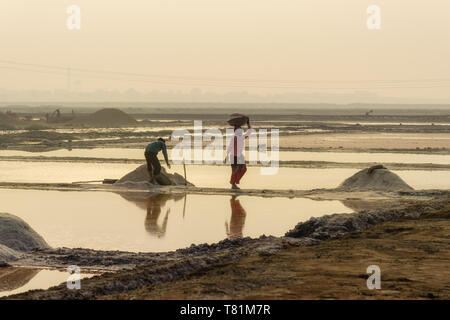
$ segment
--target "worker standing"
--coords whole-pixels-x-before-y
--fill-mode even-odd
[[[158,138],[158,140],[147,145],[145,151],[145,155],[147,166],[151,184],[155,181],[155,177],[161,172],[161,166],[157,156],[158,152],[162,150],[163,155],[168,168],[170,169],[170,165],[168,160],[167,149],[165,141],[163,138]]]
[[[241,189],[237,186],[247,170],[245,162],[245,157],[243,153],[245,148],[245,140],[254,130],[251,128],[249,119],[247,117],[247,124],[248,128],[247,132],[243,135],[243,131],[240,125],[234,125],[234,134],[233,139],[231,139],[230,143],[227,149],[227,158],[231,164],[232,172],[230,180],[231,188],[234,189]]]

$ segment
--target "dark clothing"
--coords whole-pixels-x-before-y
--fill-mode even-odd
[[[145,153],[151,152],[152,153],[157,154],[162,150],[163,155],[166,162],[167,163],[168,163],[168,159],[167,150],[165,142],[161,141],[158,140],[147,145],[146,150],[145,148]]]
[[[148,171],[151,178],[152,178],[159,174],[161,170],[161,166],[156,153],[150,152],[145,152],[145,156],[147,164]]]
[[[243,162],[241,158],[238,162],[238,157],[234,156],[232,164],[231,163],[232,172],[230,180],[230,183],[235,184],[239,184],[242,177],[243,177],[247,170],[245,162],[240,164],[239,162]]]

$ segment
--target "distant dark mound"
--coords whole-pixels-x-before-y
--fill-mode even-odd
[[[131,125],[136,125],[137,121],[132,117],[124,112],[118,109],[110,108],[106,108],[98,111],[92,114],[84,116],[77,117],[73,122],[92,126],[103,127],[113,127]]]
[[[390,191],[411,190],[415,190],[410,186],[397,175],[381,165],[377,165],[372,167],[364,169],[358,172],[349,178],[344,181],[339,187],[340,189],[363,190],[377,190]]]
[[[7,114],[0,112],[0,129],[14,129],[17,127],[14,125],[21,123],[19,122],[21,121],[16,118]]]

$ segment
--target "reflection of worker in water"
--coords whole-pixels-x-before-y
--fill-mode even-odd
[[[232,196],[230,200],[231,210],[231,215],[230,224],[225,222],[226,231],[228,238],[238,238],[243,237],[243,230],[245,223],[246,216],[246,212],[240,203],[240,201],[236,199],[236,196]]]
[[[177,201],[186,196],[184,195],[178,195],[174,196],[169,194],[159,194],[150,196],[147,200],[147,215],[145,221],[145,227],[147,231],[151,234],[156,236],[160,238],[165,235],[168,221],[168,217],[170,212],[170,208],[167,209],[165,214],[161,225],[158,225],[158,220],[161,214],[161,209],[165,206],[167,201],[172,199]]]
[[[145,227],[148,232],[159,237],[163,237],[166,231],[168,219],[168,216],[170,212],[170,208],[167,209],[161,226],[157,224],[161,213],[161,208],[165,205],[168,200],[171,199],[170,195],[164,194],[159,194],[154,196],[149,196],[147,204],[147,215],[145,221]]]
[[[158,140],[147,145],[145,152],[145,156],[147,163],[147,167],[150,178],[150,182],[154,183],[156,175],[157,177],[161,170],[161,166],[157,156],[157,155],[161,149],[166,163],[170,170],[170,165],[168,159],[166,144],[164,138],[158,138]]]

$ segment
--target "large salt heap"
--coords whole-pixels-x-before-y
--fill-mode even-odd
[[[340,189],[361,190],[376,190],[391,191],[412,190],[414,189],[410,186],[397,175],[381,165],[377,165],[372,167],[364,169],[358,172],[349,178],[344,181],[339,187]]]
[[[0,213],[0,262],[15,260],[21,253],[28,252],[38,249],[45,249],[50,247],[41,236],[37,233],[25,222],[21,219],[13,215],[6,213]]]

